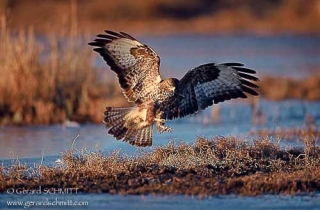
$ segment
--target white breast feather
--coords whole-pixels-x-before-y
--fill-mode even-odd
[[[150,124],[146,121],[147,117],[147,108],[143,109],[136,107],[134,107],[124,118],[124,120],[127,122],[123,125],[126,127],[128,127],[136,129],[140,129],[144,127],[149,125]]]

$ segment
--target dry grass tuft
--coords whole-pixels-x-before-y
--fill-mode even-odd
[[[320,169],[320,150],[311,139],[306,140],[305,148],[297,148],[283,149],[279,147],[279,142],[273,142],[266,138],[256,139],[250,143],[244,140],[233,137],[219,137],[212,139],[198,138],[193,145],[183,143],[178,145],[171,142],[167,146],[155,148],[152,152],[133,157],[119,155],[119,150],[104,156],[101,151],[93,151],[71,149],[62,154],[62,162],[52,167],[40,165],[30,168],[14,161],[10,167],[0,167],[0,192],[12,187],[22,187],[26,189],[36,189],[40,186],[48,188],[55,188],[72,187],[85,192],[101,192],[125,194],[180,194],[204,196],[209,195],[234,193],[244,195],[254,195],[266,193],[272,193],[293,194],[299,192],[313,192],[320,189],[320,183],[318,176]]]
[[[320,133],[319,131],[320,127],[318,127],[313,123],[305,127],[299,128],[292,128],[272,129],[273,130],[264,129],[256,131],[252,131],[250,135],[257,136],[264,138],[271,137],[275,137],[282,140],[289,141],[294,141],[301,142],[305,144],[306,140],[307,142],[311,141],[315,143],[314,144],[320,139]]]
[[[83,35],[78,33],[74,25],[76,23],[71,23],[69,28],[60,31],[59,35],[43,37],[37,37],[31,26],[28,30],[14,31],[7,27],[6,16],[0,17],[0,71],[1,75],[0,80],[0,124],[40,124],[59,123],[63,122],[67,119],[76,120],[82,122],[88,121],[101,122],[101,115],[106,105],[111,103],[106,98],[112,99],[112,95],[116,92],[120,93],[119,89],[115,89],[117,86],[110,84],[108,88],[99,77],[98,69],[94,68],[92,64],[91,48],[83,46]],[[124,100],[119,100],[118,104],[124,104]]]

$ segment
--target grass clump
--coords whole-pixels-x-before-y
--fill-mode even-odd
[[[39,187],[53,188],[72,187],[84,192],[101,192],[123,194],[181,194],[205,196],[219,194],[230,194],[253,195],[272,193],[292,194],[302,192],[312,192],[320,190],[320,181],[318,177],[320,170],[320,150],[318,146],[306,144],[304,148],[296,148],[284,149],[280,148],[278,143],[274,143],[267,138],[257,139],[250,143],[234,137],[219,137],[212,139],[198,138],[194,144],[178,144],[170,143],[166,146],[156,148],[151,152],[142,154],[138,156],[130,156],[120,155],[118,150],[106,156],[100,151],[92,152],[92,151],[72,149],[63,153],[61,162],[54,166],[39,166],[29,169],[14,164],[10,167],[0,167],[0,191],[4,192],[8,188],[20,186],[27,189],[33,189]]]
[[[68,119],[84,122],[88,121],[95,122],[101,122],[101,113],[106,105],[115,98],[112,97],[117,90],[114,84],[106,85],[99,75],[100,71],[92,66],[92,53],[90,48],[84,46],[83,35],[78,32],[73,22],[66,28],[61,30],[54,35],[41,37],[36,36],[32,27],[26,30],[14,31],[7,27],[6,15],[0,18],[0,87],[0,124],[40,124],[61,123]],[[119,105],[125,100],[116,100]]]

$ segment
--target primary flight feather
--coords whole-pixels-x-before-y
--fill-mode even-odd
[[[159,73],[160,59],[154,50],[146,45],[141,43],[130,35],[123,32],[115,32],[106,30],[104,34],[98,34],[96,39],[88,44],[95,47],[93,50],[99,53],[110,67],[117,75],[123,93],[129,102],[134,102],[136,106],[127,108],[107,107],[104,113],[104,121],[109,134],[113,135],[117,140],[122,140],[137,146],[152,146],[152,138],[153,124],[155,124],[158,132],[171,132],[171,129],[165,125],[166,120],[170,120],[193,114],[210,106],[214,103],[216,104],[223,101],[238,98],[247,98],[245,93],[256,96],[259,94],[254,90],[259,87],[251,81],[260,81],[257,77],[253,76],[257,71],[246,68],[240,63],[224,63],[220,64],[210,63],[198,66],[190,70],[179,80],[175,78],[162,79]]]

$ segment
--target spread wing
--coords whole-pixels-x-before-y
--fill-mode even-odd
[[[130,102],[140,103],[147,100],[157,84],[161,81],[159,70],[160,60],[158,55],[149,47],[141,43],[131,36],[123,32],[116,33],[116,32],[105,30],[106,34],[99,34],[95,40],[88,44],[92,46],[95,46],[94,51],[98,52],[117,75],[123,93]]]
[[[211,63],[199,66],[187,72],[181,80],[176,88],[174,96],[168,100],[164,102],[161,106],[164,115],[163,117],[167,119],[171,119],[193,114],[199,110],[203,110],[214,103],[216,104],[223,101],[238,98],[247,98],[246,93],[253,95],[258,95],[258,93],[252,89],[259,87],[250,81],[259,81],[259,79],[251,75],[257,73],[253,70],[249,69],[243,67],[243,64],[237,63],[231,63],[217,64]]]

